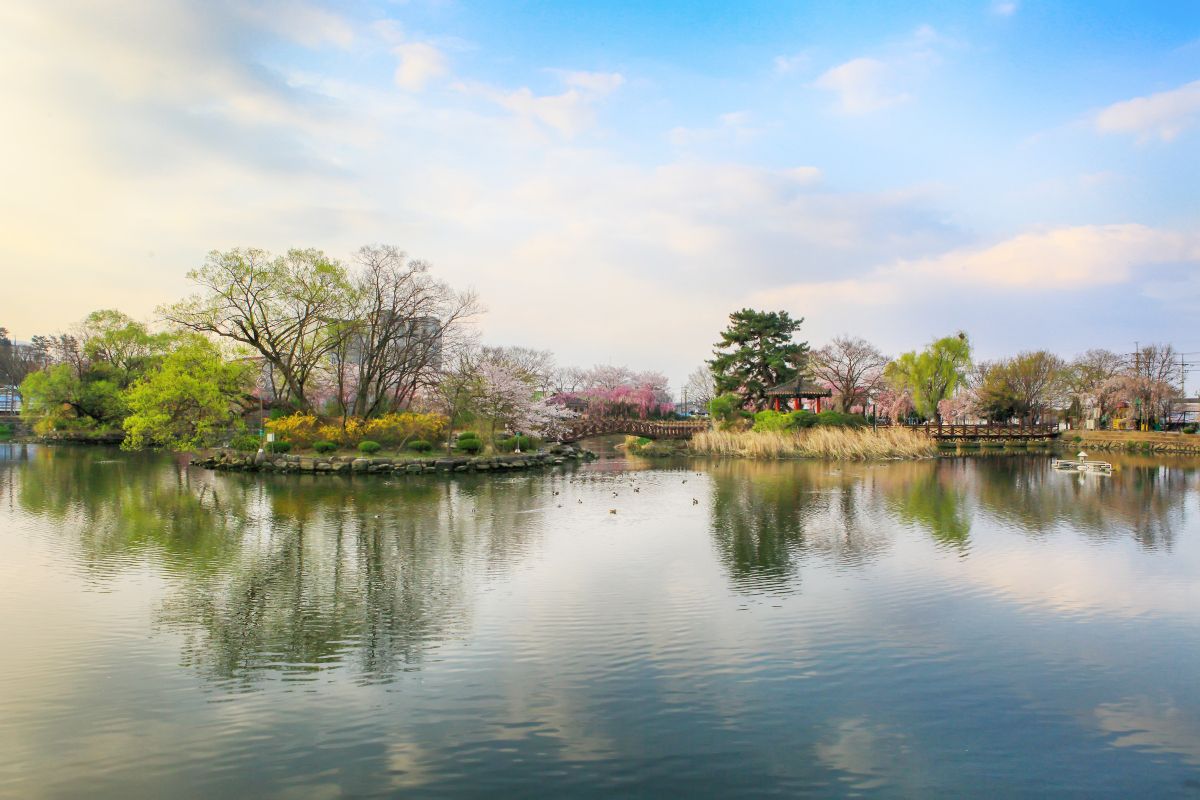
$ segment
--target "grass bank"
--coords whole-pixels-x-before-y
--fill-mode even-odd
[[[937,455],[936,443],[924,435],[900,428],[882,430],[814,427],[800,431],[778,431],[737,433],[727,432],[704,432],[696,434],[690,445],[691,452],[698,455],[731,456],[754,458],[820,458],[860,460],[886,458],[918,458]]]

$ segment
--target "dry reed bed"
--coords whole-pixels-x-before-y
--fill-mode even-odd
[[[791,432],[754,432],[738,433],[711,431],[697,433],[691,441],[690,449],[698,455],[734,456],[756,458],[822,458],[856,460],[888,458],[917,458],[933,456],[937,453],[936,443],[927,436],[901,428],[881,430],[814,427],[803,431]]]

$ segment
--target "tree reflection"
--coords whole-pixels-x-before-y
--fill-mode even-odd
[[[870,467],[863,465],[832,465],[826,462],[761,462],[737,460],[711,463],[710,472],[713,482],[711,525],[718,551],[736,589],[749,592],[788,592],[797,590],[801,562],[807,558],[819,558],[841,566],[857,566],[876,556],[890,544],[890,536],[884,527],[873,523],[869,485],[863,481]]]
[[[896,465],[891,468],[883,485],[886,493],[886,507],[893,516],[903,522],[926,530],[938,543],[964,550],[968,547],[971,527],[971,516],[967,508],[967,490],[968,470],[961,461],[938,459]]]
[[[1185,498],[1197,476],[1197,460],[1177,457],[1146,457],[1117,455],[1109,457],[1117,468],[1112,475],[1106,476],[1055,471],[1048,458],[1031,457],[1000,459],[978,471],[978,492],[981,510],[1000,522],[1034,536],[1046,536],[1065,523],[1093,539],[1104,541],[1130,536],[1140,545],[1148,549],[1171,549],[1181,524]]]
[[[212,473],[187,467],[170,456],[87,448],[39,448],[19,470],[4,462],[4,482],[15,483],[8,494],[24,511],[55,521],[53,528],[70,538],[83,571],[102,581],[151,563],[160,568],[171,585],[155,616],[160,630],[183,635],[183,662],[219,684],[236,687],[273,676],[304,681],[329,668],[350,669],[365,681],[386,681],[405,670],[416,668],[440,642],[463,632],[481,563],[483,580],[520,558],[531,545],[531,517],[521,515],[546,504],[545,489],[529,478],[500,481],[483,476],[354,479],[337,476],[283,476]]]

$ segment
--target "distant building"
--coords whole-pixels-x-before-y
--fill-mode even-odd
[[[10,386],[0,386],[0,414],[15,414],[21,412],[21,397],[17,392],[16,387]]]

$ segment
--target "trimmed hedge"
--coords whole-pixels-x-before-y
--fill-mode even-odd
[[[434,446],[429,442],[421,440],[416,440],[408,443],[407,448],[415,452],[429,452]]]
[[[313,449],[320,454],[327,454],[335,452],[337,449],[337,445],[331,442],[323,441],[313,443]]]
[[[293,446],[291,442],[283,441],[275,441],[270,445],[275,453],[286,453],[290,451]]]
[[[360,452],[368,455],[377,453],[383,448],[379,443],[371,441],[363,441],[358,444],[358,449]]]

